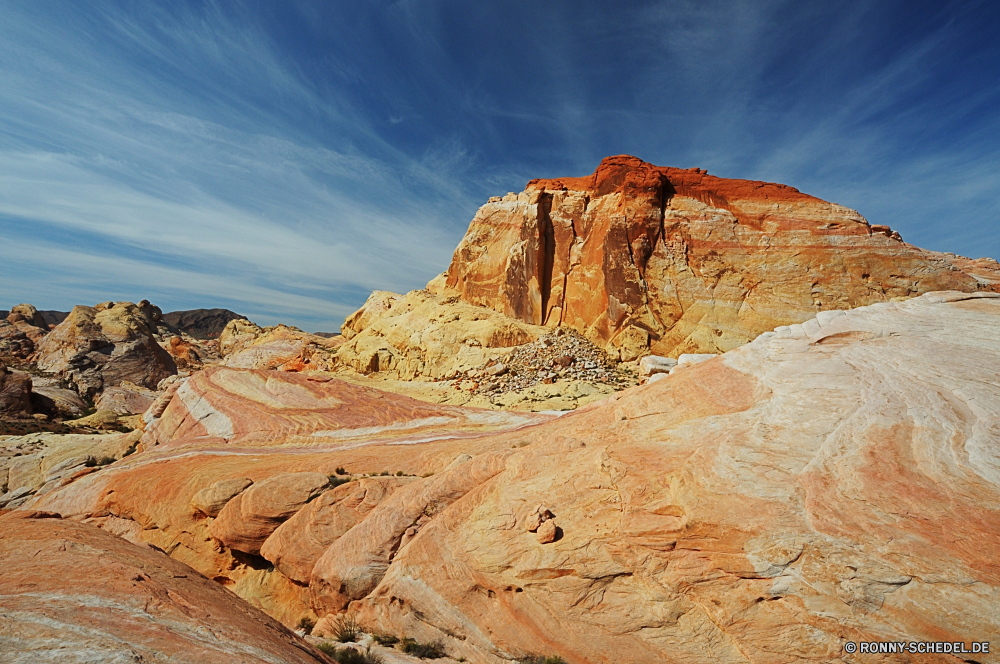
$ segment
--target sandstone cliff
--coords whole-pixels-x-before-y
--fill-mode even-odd
[[[487,307],[532,325],[569,326],[629,360],[651,351],[660,355],[728,351],[777,326],[803,322],[822,310],[843,309],[917,295],[931,290],[1000,291],[1000,266],[990,258],[977,261],[922,250],[906,243],[887,226],[871,225],[853,210],[809,196],[784,185],[718,178],[701,170],[658,167],[627,156],[606,158],[590,177],[532,180],[524,192],[491,199],[475,216],[445,275],[428,286],[435,292],[457,294],[466,302]]]
[[[27,502],[22,509],[43,509],[91,522],[136,542],[150,542],[286,622],[351,609],[369,629],[444,641],[450,654],[480,663],[511,661],[528,652],[556,652],[572,664],[668,662],[835,661],[848,640],[1000,641],[1000,573],[994,553],[1000,546],[1000,397],[995,378],[1000,369],[1000,298],[951,292],[842,312],[823,312],[804,323],[781,327],[723,356],[676,369],[672,374],[559,418],[435,406],[313,375],[215,368],[198,373],[176,388],[149,424],[142,451]],[[324,478],[344,473],[350,485],[325,487]],[[929,655],[911,661],[946,661]]]

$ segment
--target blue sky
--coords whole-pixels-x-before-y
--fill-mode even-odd
[[[311,330],[334,330],[373,288],[403,291],[420,287],[446,267],[476,208],[492,195],[521,190],[530,178],[587,175],[605,155],[628,153],[660,165],[705,168],[715,175],[781,182],[858,210],[873,223],[889,224],[920,247],[1000,259],[1000,2],[801,2],[753,1],[627,2],[262,1],[172,2],[6,0],[0,7],[0,309],[25,300],[43,309],[69,309],[73,304],[147,298],[167,310],[226,306],[266,325],[284,321]]]

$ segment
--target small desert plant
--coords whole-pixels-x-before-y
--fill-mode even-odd
[[[404,472],[400,470],[396,472],[396,476],[400,476],[398,477],[404,476]]]
[[[349,474],[347,470],[343,467],[337,467],[334,472],[338,475],[347,475]]]
[[[380,476],[389,476],[389,472],[387,471],[382,471],[380,474]]]
[[[540,655],[531,655],[519,660],[519,664],[568,664],[561,657],[553,655],[546,656]]]
[[[384,664],[385,660],[381,656],[376,653],[371,652],[370,647],[363,652],[352,647],[337,649],[333,653],[329,653],[338,664]]]
[[[328,475],[328,487],[335,488],[343,484],[349,483],[351,480],[350,478],[342,477],[335,475]]]
[[[115,458],[108,456],[104,456],[99,459],[95,459],[94,457],[87,457],[84,465],[87,467],[98,467],[102,466],[109,465],[115,462]]]
[[[355,642],[361,632],[360,626],[353,616],[345,615],[340,617],[334,622],[333,629],[333,634],[336,640],[342,643]]]
[[[328,641],[325,641],[316,645],[317,649],[324,653],[333,657],[337,651],[336,647],[333,643]]]
[[[381,646],[391,647],[398,643],[399,643],[399,638],[395,636],[387,634],[376,633],[372,635],[373,640]]]
[[[312,630],[315,626],[316,622],[311,618],[309,616],[305,616],[300,619],[298,623],[298,629],[303,630],[307,635],[311,634]]]
[[[446,653],[443,644],[439,641],[424,643],[419,642],[414,639],[408,637],[404,637],[399,648],[405,653],[413,655],[420,658],[429,659],[435,659],[445,657]]]

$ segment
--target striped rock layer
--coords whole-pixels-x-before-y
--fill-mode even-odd
[[[189,567],[150,548],[135,546],[98,528],[37,511],[21,511],[0,518],[0,661],[12,664],[62,664],[66,662],[119,662],[215,664],[221,661],[251,664],[319,664],[329,660],[271,617],[236,600],[230,593]]]
[[[558,418],[478,411],[421,404],[402,397],[287,373],[215,369],[191,377],[150,427],[140,452],[24,505],[95,523],[135,541],[154,544],[289,624],[305,613],[323,620],[349,610],[369,630],[443,641],[450,656],[497,664],[535,653],[558,654],[571,664],[690,662],[845,662],[845,643],[865,641],[1000,641],[1000,336],[1000,296],[947,292],[818,316],[762,335],[750,344]],[[879,661],[949,662],[952,656],[903,654]],[[356,481],[323,488],[323,477],[340,467]],[[978,662],[1000,662],[996,652],[970,656]]]
[[[992,259],[973,260],[924,250],[908,244],[887,226],[871,225],[856,211],[812,197],[780,184],[718,178],[700,169],[659,168],[631,156],[607,157],[590,177],[532,180],[523,193],[493,198],[477,212],[443,279],[433,281],[430,287],[534,325],[569,326],[629,361],[649,352],[675,357],[682,353],[715,353],[730,350],[777,326],[803,322],[823,310],[846,309],[937,290],[1000,291],[1000,266]]]

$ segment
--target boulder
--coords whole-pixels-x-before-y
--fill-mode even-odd
[[[639,359],[639,376],[648,377],[655,374],[668,373],[679,363],[676,359],[653,355],[649,355]]]
[[[39,342],[49,331],[49,326],[39,312],[31,304],[18,304],[0,322],[0,356],[20,361],[27,360],[34,352]]]
[[[44,317],[33,305],[27,304],[21,304],[13,306],[7,320],[14,318],[26,322],[31,326],[47,332],[49,327]]]
[[[849,308],[946,289],[970,292],[1000,290],[1000,265],[924,250],[905,243],[889,227],[872,226],[856,211],[809,196],[785,185],[713,177],[703,170],[659,167],[625,155],[605,158],[591,176],[530,181],[523,193],[492,198],[476,213],[445,274],[428,285],[441,295],[454,295],[528,324],[571,327],[628,362],[650,353],[674,357],[682,353],[718,353],[734,348],[777,326],[804,322],[821,310]]]
[[[251,345],[263,332],[262,328],[244,318],[230,320],[219,334],[219,352],[222,358],[239,351]]]
[[[96,408],[101,411],[110,411],[119,416],[130,415],[138,415],[146,412],[159,396],[157,392],[128,382],[122,382],[118,386],[106,388],[95,403]]]
[[[10,372],[1,360],[0,363],[0,415],[11,416],[27,416],[33,413],[31,401],[32,383],[30,375],[20,372]]]
[[[253,484],[253,481],[247,478],[234,478],[214,482],[208,487],[197,492],[191,500],[191,505],[197,512],[215,518],[231,500]]]
[[[289,578],[300,584],[308,585],[314,565],[333,543],[361,521],[384,500],[400,487],[412,482],[415,478],[405,477],[372,477],[352,481],[325,492],[321,496],[309,503],[281,525],[269,536],[260,549],[260,554]]]
[[[55,374],[69,383],[85,398],[94,397],[107,388],[129,382],[153,390],[160,381],[176,372],[176,365],[168,353],[159,346],[153,336],[158,310],[144,301],[139,306],[128,302],[102,304],[95,307],[79,306],[40,343],[36,357],[39,370]]]
[[[164,663],[178,661],[200,664],[237,661],[252,664],[319,664],[330,661],[286,627],[184,564],[150,548],[136,546],[95,526],[57,518],[54,514],[38,511],[23,511],[0,516],[0,661],[62,664],[68,661]]]
[[[209,528],[211,535],[229,548],[246,553],[259,554],[260,548],[275,529],[329,486],[330,478],[322,473],[303,472],[279,474],[255,484],[225,505]]]

